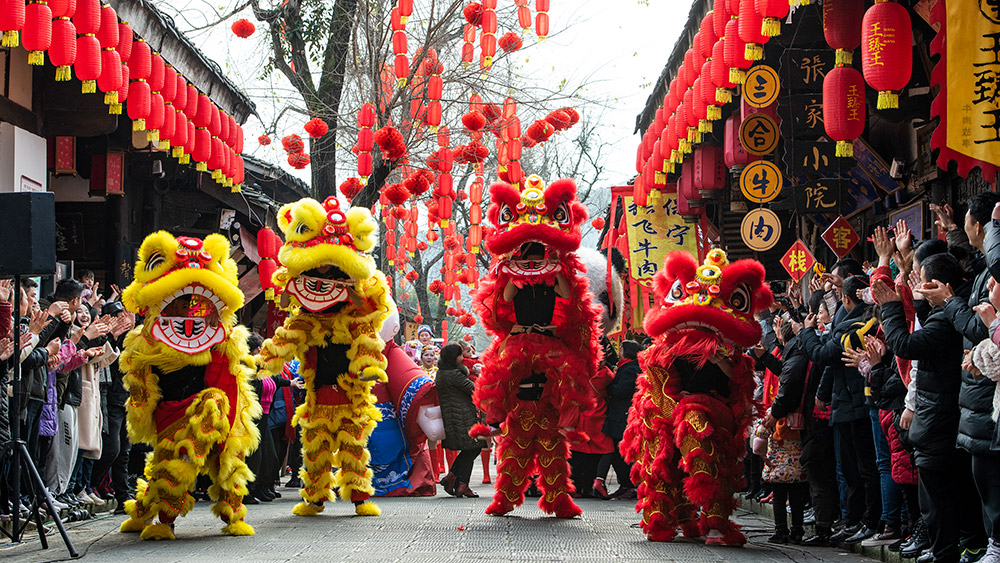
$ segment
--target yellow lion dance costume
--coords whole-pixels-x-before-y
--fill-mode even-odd
[[[262,374],[279,373],[285,362],[297,357],[307,390],[305,403],[298,407],[292,422],[301,428],[303,457],[301,502],[294,507],[293,514],[312,517],[323,510],[325,501],[333,500],[332,489],[337,488],[341,499],[355,503],[356,515],[380,515],[380,509],[368,499],[374,493],[367,440],[381,417],[371,390],[376,382],[387,381],[383,344],[377,334],[390,311],[387,282],[367,252],[374,246],[373,234],[377,226],[366,208],[342,210],[334,197],[321,203],[307,198],[280,208],[277,222],[286,239],[278,255],[282,267],[272,277],[282,294],[282,306],[291,310],[283,326],[263,346],[258,362]]]
[[[207,473],[213,481],[208,493],[215,502],[211,511],[226,523],[223,532],[230,535],[253,535],[254,529],[243,520],[247,511],[242,502],[251,473],[243,459],[258,446],[259,435],[253,420],[261,414],[260,405],[247,381],[254,371],[246,342],[248,331],[236,323],[236,314],[245,299],[238,287],[237,266],[229,256],[229,244],[223,235],[211,234],[205,238],[177,237],[161,230],[146,237],[139,250],[133,282],[123,291],[123,302],[129,311],[144,315],[144,323],[129,332],[119,361],[130,397],[127,407],[127,424],[131,441],[149,443],[154,449],[146,460],[145,480],[139,479],[135,500],[128,501],[124,508],[129,517],[121,526],[121,532],[141,532],[142,539],[174,539],[173,520],[191,510],[195,499],[190,495],[198,475]]]

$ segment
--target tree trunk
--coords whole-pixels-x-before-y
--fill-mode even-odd
[[[332,132],[320,138],[311,140],[310,157],[312,188],[312,194],[315,199],[322,201],[329,197],[337,194],[336,161],[336,149],[335,136]]]

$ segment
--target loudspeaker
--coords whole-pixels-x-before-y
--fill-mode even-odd
[[[54,274],[56,265],[54,193],[49,192],[0,193],[0,276],[27,275],[36,276]]]

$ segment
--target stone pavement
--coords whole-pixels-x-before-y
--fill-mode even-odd
[[[296,495],[293,489],[279,488],[283,498],[249,507],[248,521],[256,528],[257,536],[240,538],[221,536],[221,522],[210,515],[208,502],[199,502],[188,516],[178,519],[175,542],[142,542],[136,534],[120,534],[117,527],[125,517],[104,515],[92,520],[69,524],[70,536],[84,560],[141,563],[309,562],[362,561],[368,562],[521,561],[637,562],[794,561],[798,562],[835,561],[850,563],[872,560],[830,549],[807,549],[797,546],[773,546],[765,543],[773,528],[769,520],[741,509],[737,516],[752,543],[742,549],[711,547],[686,540],[664,545],[646,541],[637,527],[632,501],[582,499],[583,517],[567,521],[545,516],[532,498],[506,518],[483,515],[492,489],[487,485],[475,485],[480,499],[456,499],[439,492],[438,497],[378,499],[382,517],[355,517],[350,503],[330,503],[324,513],[311,519],[291,515]],[[0,542],[0,561],[32,563],[62,560],[69,557],[57,533],[49,536],[50,548],[42,551],[36,538],[18,546]]]

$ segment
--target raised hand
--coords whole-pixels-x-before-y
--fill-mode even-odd
[[[12,288],[13,280],[0,280],[0,302],[8,302],[11,300]]]
[[[895,231],[896,236],[895,239],[896,248],[904,255],[909,254],[912,250],[912,244],[913,240],[912,233],[903,219],[900,219],[897,223]]]
[[[862,360],[864,360],[866,356],[865,350],[861,349],[857,349],[853,350],[845,350],[842,354],[843,363],[848,366],[856,368],[860,366]]]
[[[46,311],[43,311],[39,308],[35,308],[30,312],[29,323],[29,331],[36,335],[40,334],[44,329],[48,321],[48,315]]]
[[[873,233],[872,240],[876,253],[879,256],[879,265],[888,265],[888,262],[896,248],[895,239],[889,237],[887,229],[883,227],[876,227]]]
[[[865,335],[865,352],[870,365],[874,366],[880,363],[886,352],[886,345],[884,341],[871,335]]]
[[[9,338],[0,339],[0,361],[5,361],[13,355],[14,351],[14,345],[13,341]]]
[[[954,214],[952,207],[948,204],[943,205],[943,206],[931,203],[929,207],[936,214],[935,225],[942,231],[946,232],[957,228],[958,227],[953,218]]]
[[[922,287],[923,285],[919,275],[916,270],[911,270],[908,275],[907,283],[910,288],[914,298],[914,300],[924,300],[926,299],[922,291]]]
[[[897,293],[894,288],[890,288],[883,280],[876,280],[871,286],[872,294],[877,303],[882,304],[889,302],[897,302],[901,301],[901,297]]]
[[[987,301],[973,307],[973,309],[982,322],[988,327],[990,327],[997,317],[997,312],[993,305]]]

